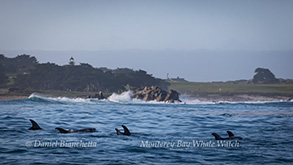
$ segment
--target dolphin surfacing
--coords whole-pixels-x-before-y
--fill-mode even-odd
[[[32,123],[32,127],[31,127],[27,130],[42,130],[42,129],[34,120],[30,119],[31,123]]]
[[[227,131],[227,132],[229,136],[230,137],[234,137],[234,135],[231,131]]]
[[[74,130],[72,129],[66,130],[62,128],[56,127],[58,128],[54,128],[58,130],[59,130],[60,133],[68,133],[83,132],[96,132],[96,129],[94,128],[89,128]]]
[[[243,138],[242,137],[238,137],[234,136],[234,135],[231,131],[227,131],[227,132],[229,136],[230,137],[223,138],[219,135],[216,133],[212,133],[212,134],[215,138],[215,140],[243,140]]]
[[[228,134],[230,139],[237,140],[243,140],[243,138],[238,136],[239,137],[235,136],[234,135],[231,131],[227,131]]]
[[[119,129],[115,128],[117,135],[123,135],[130,136],[131,134],[127,127],[124,125],[122,125],[122,126],[124,130],[123,134]]]

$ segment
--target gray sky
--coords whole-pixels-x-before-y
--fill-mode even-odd
[[[126,67],[137,69],[144,69],[156,77],[165,78],[168,72],[173,77],[179,76],[194,81],[212,81],[244,79],[252,78],[255,67],[268,67],[277,77],[288,78],[293,78],[293,65],[289,62],[293,60],[293,4],[292,0],[202,0],[137,0],[131,1],[119,0],[115,1],[107,0],[101,1],[95,0],[91,1],[87,0],[78,1],[72,0],[41,1],[37,0],[0,0],[0,52],[10,57],[25,53],[33,55],[41,62],[53,62],[64,65],[72,55],[77,61],[89,63],[96,67],[104,66],[109,68]]]

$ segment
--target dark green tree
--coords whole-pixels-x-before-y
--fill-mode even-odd
[[[5,73],[5,69],[1,63],[0,65],[0,85],[4,85],[8,82],[8,78]]]
[[[254,77],[252,81],[253,83],[258,84],[274,84],[279,82],[279,81],[275,76],[269,69],[261,68],[257,68],[255,71],[256,75],[254,75]]]

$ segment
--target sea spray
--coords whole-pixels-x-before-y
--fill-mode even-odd
[[[169,104],[171,103],[165,103],[167,102],[153,100],[151,101],[144,101],[140,99],[137,99],[132,97],[133,95],[133,91],[129,90],[129,91],[124,92],[120,94],[114,93],[110,96],[109,95],[108,100],[113,102],[120,103],[138,104]],[[171,104],[184,104],[185,103],[181,103],[174,101],[176,102]]]
[[[109,101],[116,102],[125,103],[129,103],[132,99],[133,92],[129,90],[129,91],[124,92],[120,94],[114,93],[108,98]]]
[[[192,98],[186,97],[182,97],[183,102],[167,103],[162,101],[160,102],[155,101],[157,100],[149,101],[145,101],[138,99],[132,98],[133,92],[131,91],[127,91],[120,94],[114,93],[107,99],[101,100],[100,100],[93,98],[75,98],[63,97],[51,96],[46,94],[36,93],[32,93],[28,98],[28,100],[36,102],[40,102],[51,103],[56,104],[54,103],[61,104],[68,104],[66,103],[75,104],[83,104],[81,103],[90,104],[108,104],[112,102],[118,103],[137,104],[181,104],[196,105],[200,105],[205,104],[203,105],[214,104],[221,104],[214,102],[202,101]],[[226,102],[229,104],[256,104],[275,103],[279,103],[274,101],[268,102],[270,101],[265,101],[259,102],[261,101],[257,101],[253,102],[251,101],[249,102]]]

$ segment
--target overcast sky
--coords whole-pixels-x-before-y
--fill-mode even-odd
[[[220,81],[252,78],[255,67],[268,67],[277,77],[288,78],[293,78],[293,66],[291,62],[293,58],[293,0],[176,0],[136,0],[132,1],[124,0],[113,1],[109,0],[100,1],[96,0],[55,0],[42,1],[36,0],[0,0],[0,53],[10,57],[25,53],[33,55],[41,62],[53,62],[64,65],[72,55],[78,62],[85,62],[97,67],[107,67],[111,68],[126,67],[137,69],[144,69],[156,77],[165,78],[167,73],[174,77],[180,76],[192,81]]]

